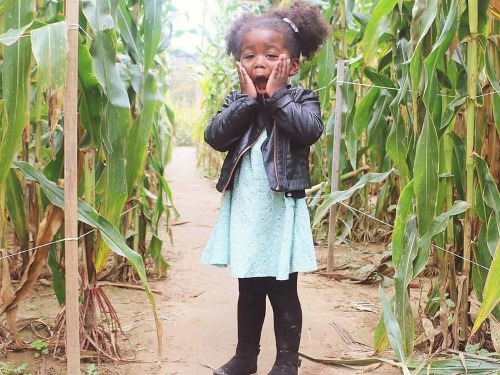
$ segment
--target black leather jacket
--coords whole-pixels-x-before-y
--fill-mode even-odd
[[[242,155],[252,147],[263,131],[267,131],[267,138],[261,146],[262,154],[269,185],[272,190],[287,192],[287,196],[304,197],[304,189],[311,187],[308,159],[311,145],[315,143],[321,136],[323,129],[318,98],[311,90],[296,88],[290,86],[277,90],[271,98],[260,97],[256,100],[249,95],[238,92],[231,92],[226,99],[226,102],[205,131],[205,141],[216,150],[223,152],[228,152],[223,164],[216,188],[221,192],[232,188],[234,172],[239,165]]]

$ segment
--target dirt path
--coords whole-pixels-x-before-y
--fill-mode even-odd
[[[174,150],[173,159],[167,170],[167,178],[173,191],[176,206],[181,215],[174,229],[174,247],[168,246],[168,259],[171,266],[168,279],[164,284],[165,292],[162,309],[166,312],[169,318],[165,323],[167,363],[162,366],[161,374],[208,375],[213,371],[209,369],[218,367],[233,355],[236,343],[236,316],[237,280],[230,277],[228,270],[202,265],[198,259],[209,236],[219,208],[220,194],[215,190],[213,181],[203,178],[196,168],[196,157],[194,148],[179,147]],[[370,345],[373,329],[379,314],[355,309],[355,302],[369,302],[378,311],[377,287],[338,283],[313,274],[299,276],[299,292],[303,308],[303,335],[301,351],[316,357],[338,357],[349,350],[331,324],[333,320],[345,329],[356,340]],[[275,348],[272,324],[272,310],[269,305],[264,326],[259,361],[260,374],[267,374],[274,362]],[[303,359],[301,369],[301,375],[346,374],[360,373],[360,369],[325,366]],[[386,366],[373,370],[372,374],[399,374],[398,370]]]

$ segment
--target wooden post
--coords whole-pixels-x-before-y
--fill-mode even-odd
[[[341,86],[344,79],[344,69],[345,61],[341,58],[338,62],[336,92],[336,100],[335,119],[333,139],[332,159],[331,188],[331,192],[338,190],[338,185],[340,177],[339,164],[340,166],[340,143],[342,120],[342,107],[343,97],[341,89]],[[329,218],[328,252],[327,265],[326,272],[329,273],[333,272],[334,262],[334,249],[336,236],[335,233],[336,220],[338,204],[335,204],[330,207]]]
[[[64,105],[64,184],[65,238],[69,239],[65,243],[65,266],[66,288],[66,340],[67,374],[72,375],[80,375],[79,305],[78,260],[78,243],[76,239],[78,235],[77,200],[77,153],[78,149],[77,138],[77,108],[78,66],[78,40],[79,0],[65,0],[65,10],[68,34],[68,65]]]

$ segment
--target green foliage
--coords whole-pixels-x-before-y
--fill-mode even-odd
[[[19,365],[3,362],[0,361],[0,374],[7,375],[19,375],[27,373],[25,372],[29,365],[28,363],[23,363]]]
[[[89,364],[86,370],[86,375],[99,375],[99,373],[95,364]]]
[[[35,350],[35,357],[45,356],[49,354],[49,350],[47,345],[43,340],[39,339],[38,339],[33,342],[32,342],[30,346]]]

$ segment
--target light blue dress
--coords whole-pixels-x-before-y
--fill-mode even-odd
[[[223,267],[230,266],[232,276],[239,278],[262,277],[274,277],[278,280],[287,280],[290,273],[314,271],[317,267],[308,211],[305,199],[286,198],[284,192],[273,192],[269,187],[260,147],[266,136],[265,130],[258,142],[247,152],[242,157],[240,168],[235,172],[233,189],[224,192],[217,220],[203,253],[201,261],[205,264]]]

